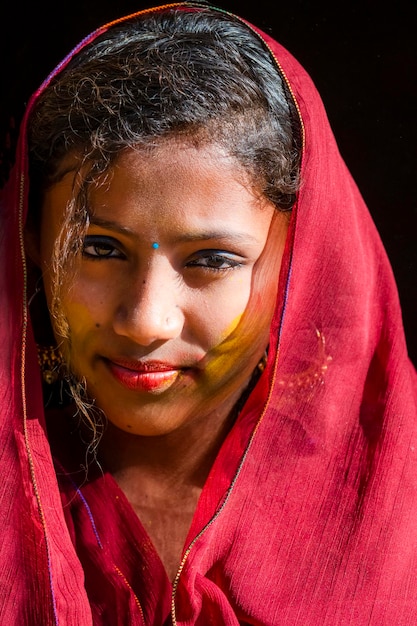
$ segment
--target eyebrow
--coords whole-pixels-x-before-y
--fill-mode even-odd
[[[93,225],[118,232],[122,234],[133,236],[135,233],[130,229],[116,222],[98,217],[90,214],[89,219],[89,224]]]
[[[177,240],[181,242],[212,240],[234,241],[244,243],[259,243],[258,239],[249,233],[247,232],[243,233],[238,231],[197,231],[193,232],[189,232],[181,233]],[[90,225],[96,226],[117,232],[123,235],[132,236],[137,236],[137,233],[126,227],[116,222],[115,222],[92,215],[90,217]]]

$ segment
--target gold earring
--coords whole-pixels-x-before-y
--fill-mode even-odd
[[[268,349],[266,349],[263,356],[262,357],[257,366],[257,369],[261,372],[263,372],[266,366],[268,357]]]
[[[42,346],[37,343],[38,361],[41,371],[43,380],[49,385],[53,384],[59,379],[62,374],[63,361],[62,356],[57,347],[53,345],[47,346]]]

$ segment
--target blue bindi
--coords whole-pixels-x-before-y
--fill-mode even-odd
[[[153,242],[152,244],[152,248],[157,249],[159,248],[159,244],[157,242]]]

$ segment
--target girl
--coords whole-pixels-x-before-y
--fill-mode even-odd
[[[3,565],[0,611],[3,623],[25,625],[279,625],[412,624],[417,619],[414,548],[417,539],[415,435],[416,379],[407,355],[396,288],[383,247],[357,188],[341,159],[315,86],[292,56],[264,33],[239,18],[199,3],[182,3],[149,9],[98,29],[69,54],[32,97],[22,125],[16,164],[2,198],[2,262],[7,269],[2,279],[2,489]]]

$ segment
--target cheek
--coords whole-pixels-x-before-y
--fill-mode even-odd
[[[68,339],[60,340],[59,333],[57,338],[60,343],[64,358],[68,365],[71,364],[71,368],[77,369],[78,364],[83,355],[88,352],[88,347],[94,334],[94,320],[89,309],[82,304],[71,300],[66,299],[62,304],[62,312],[68,325]]]
[[[88,307],[81,303],[73,300],[64,301],[64,311],[69,323],[72,337],[77,337],[82,335],[88,329],[94,325],[94,319],[98,316],[95,316],[93,311]]]
[[[194,309],[196,314],[192,316],[196,321],[196,329],[200,328],[200,332],[204,328],[206,339],[206,349],[216,348],[222,345],[236,330],[247,308],[250,299],[251,277],[251,272],[245,272],[245,275],[237,275],[241,272],[236,271],[236,276],[232,276],[217,287],[207,296],[201,301],[196,303]],[[195,298],[200,299],[197,293]]]
[[[78,331],[91,325],[104,325],[111,318],[113,303],[118,293],[115,293],[114,284],[119,284],[120,281],[113,279],[113,283],[107,278],[104,280],[102,276],[91,275],[84,270],[81,263],[76,267],[67,287],[63,295],[63,307],[73,329]]]
[[[239,307],[233,308],[234,317],[228,317],[219,334],[220,340],[210,351],[206,369],[206,375],[212,382],[219,381],[225,382],[228,378],[232,378],[237,373],[243,377],[249,375],[257,365],[269,342],[269,330],[275,306],[276,292],[275,285],[268,289],[250,292],[250,289],[246,291],[246,295],[240,300],[236,297],[235,304],[239,301]],[[217,312],[220,307],[216,306]],[[230,376],[225,376],[226,372]]]
[[[104,326],[109,307],[105,305],[106,300],[103,295],[96,292],[92,289],[91,284],[87,287],[83,281],[74,277],[69,286],[65,290],[61,298],[62,308],[62,313],[68,324],[71,349],[72,354],[70,358],[75,359],[86,350],[100,327]]]

